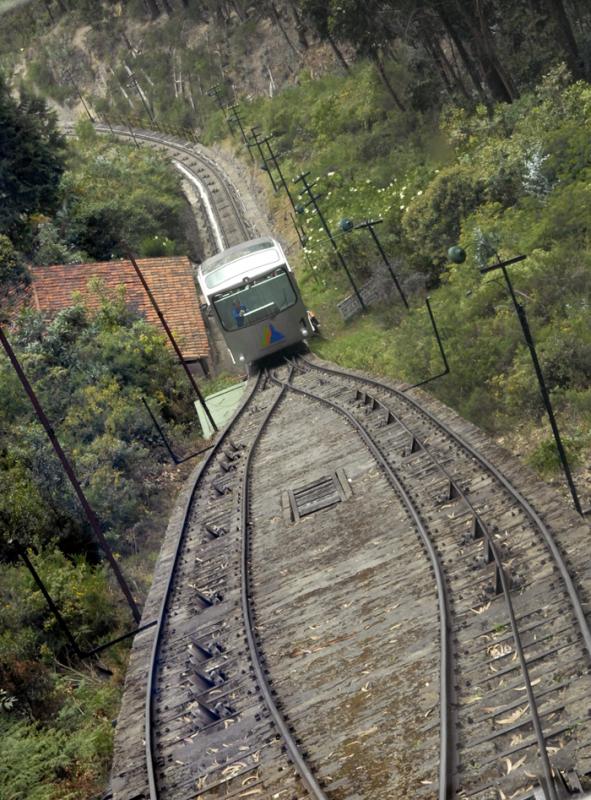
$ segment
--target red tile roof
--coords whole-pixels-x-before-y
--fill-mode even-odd
[[[79,293],[88,308],[98,308],[100,299],[95,292],[90,291],[88,285],[92,279],[99,279],[105,288],[112,291],[123,284],[127,306],[135,309],[165,334],[157,315],[129,260],[113,260],[106,262],[31,267],[30,271],[32,279],[31,295],[34,306],[40,311],[53,313],[73,304],[73,294]],[[185,360],[189,361],[209,356],[209,344],[190,262],[186,256],[138,259],[137,263],[164,316],[178,343]]]

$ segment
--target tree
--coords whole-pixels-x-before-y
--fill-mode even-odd
[[[26,271],[19,255],[11,241],[7,236],[0,234],[0,302],[13,292],[18,285],[26,278]]]
[[[585,71],[584,66],[571,25],[562,0],[545,0],[545,4],[550,14],[556,25],[566,54],[568,67],[575,78],[580,79],[585,78]]]
[[[51,212],[57,207],[59,182],[64,169],[65,140],[58,130],[55,115],[48,111],[45,101],[23,91],[19,102],[13,99],[8,86],[4,79],[0,77],[0,177],[0,234],[17,235],[21,233],[27,216],[36,212]]]
[[[368,3],[361,0],[333,0],[330,6],[330,15],[329,24],[331,32],[338,38],[353,44],[359,54],[369,57],[375,64],[383,83],[399,110],[405,111],[405,107],[398,93],[389,79],[384,62],[384,49],[395,37],[395,31],[392,26],[393,20],[392,5],[378,0],[373,0]]]
[[[301,0],[301,13],[309,22],[321,40],[329,43],[345,72],[349,72],[349,67],[331,32],[330,23],[330,6],[322,0]]]

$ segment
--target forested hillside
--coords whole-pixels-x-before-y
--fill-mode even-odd
[[[414,383],[441,371],[440,353],[428,322],[423,298],[429,293],[452,370],[428,389],[490,432],[560,486],[554,450],[529,357],[504,282],[478,270],[498,258],[528,255],[510,270],[521,302],[524,302],[585,506],[589,505],[588,465],[591,463],[591,11],[582,0],[31,0],[0,16],[0,287],[4,320],[26,295],[27,266],[119,256],[122,239],[143,255],[187,251],[177,178],[159,157],[97,136],[88,120],[78,125],[78,139],[66,143],[46,102],[65,120],[130,118],[147,127],[161,123],[191,128],[204,142],[222,147],[259,188],[276,229],[288,244],[307,302],[322,320],[323,337],[313,345],[323,357]],[[108,656],[115,677],[107,681],[74,659],[8,541],[17,534],[86,647],[128,628],[130,622],[7,359],[0,359],[0,601],[6,609],[0,633],[0,788],[16,799],[93,798],[106,774],[120,679],[124,669],[124,649]],[[80,305],[48,322],[29,310],[8,330],[138,595],[150,578],[143,554],[153,552],[168,507],[170,472],[164,472],[148,420],[138,408],[146,395],[167,421],[171,433],[193,436],[188,395],[161,338],[126,308],[121,297],[103,297],[99,312],[91,313]],[[318,202],[356,279],[361,284],[381,260],[367,231],[340,232],[342,220],[383,219],[376,230],[411,302],[407,312],[396,297],[344,323],[335,306],[351,290],[316,215],[308,206],[297,218],[306,233],[301,250],[290,217],[292,208],[284,191],[273,192],[224,105],[238,101],[245,128],[270,133],[296,205],[303,202],[292,179],[308,169],[322,197]],[[450,264],[447,248],[460,243],[468,253],[465,264]]]
[[[184,206],[177,179],[163,160],[146,152],[101,141],[83,124],[76,140],[66,142],[43,100],[21,91],[19,101],[10,96],[6,82],[0,82],[0,323],[77,473],[87,497],[139,603],[144,596],[174,493],[169,490],[185,473],[166,467],[164,454],[141,400],[146,397],[172,437],[189,448],[199,440],[189,389],[161,335],[125,305],[124,294],[110,294],[98,283],[92,288],[98,297],[97,310],[91,311],[80,302],[49,320],[31,307],[28,266],[111,258],[124,253],[124,241],[140,254],[155,255],[185,249],[181,217]],[[127,648],[124,644],[108,651],[101,659],[111,675],[96,670],[96,661],[80,663],[17,552],[17,545],[25,548],[83,652],[132,629],[133,621],[72,490],[9,360],[0,356],[0,602],[3,610],[0,628],[0,796],[8,798],[92,798],[104,784],[110,761],[112,721],[116,716]]]

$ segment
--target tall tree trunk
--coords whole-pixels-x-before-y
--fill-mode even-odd
[[[564,6],[562,0],[546,0],[546,5],[559,31],[566,54],[568,66],[572,74],[575,79],[583,79],[585,75],[584,65],[577,44],[572,27]]]
[[[449,59],[442,46],[439,37],[436,32],[434,32],[433,41],[433,46],[446,70],[453,85],[455,85],[469,102],[471,98],[460,71],[454,65]]]
[[[440,53],[436,50],[432,36],[432,31],[426,30],[421,33],[422,45],[431,58],[437,69],[442,82],[449,95],[452,95],[452,84],[440,56]]]
[[[55,20],[51,6],[50,0],[44,0],[44,3],[52,24],[55,24]]]
[[[487,86],[493,100],[504,102],[511,102],[519,95],[508,72],[501,63],[497,55],[488,23],[483,9],[481,0],[473,0],[474,4],[465,2],[465,0],[456,0],[457,13],[462,19],[468,31],[476,59],[480,65]]]
[[[157,4],[156,0],[144,0],[144,5],[146,9],[150,15],[151,19],[153,20],[157,19],[160,15],[160,10]]]
[[[343,55],[332,36],[329,32],[327,35],[327,39],[334,53],[344,69],[346,73],[350,73],[350,69]]]
[[[389,80],[385,70],[384,65],[378,53],[374,53],[372,56],[381,79],[399,110],[404,112],[406,109],[397,94]]]
[[[297,54],[299,55],[299,51],[292,42],[289,37],[284,27],[282,22],[277,8],[274,2],[270,2],[270,7],[275,24],[277,25],[290,48]]]
[[[290,0],[289,5],[295,20],[298,37],[298,41],[304,50],[308,50],[309,46],[305,31],[306,30],[304,22],[300,14],[296,4],[293,0]]]
[[[488,105],[488,99],[481,82],[476,65],[465,47],[461,38],[453,26],[446,10],[441,5],[437,5],[437,12],[446,33],[457,52],[481,100],[484,104]]]
[[[135,57],[135,51],[128,37],[125,32],[124,30],[121,34],[123,40],[126,45],[132,56],[133,57]]]
[[[480,37],[476,36],[476,43],[481,52],[480,57],[491,92],[498,100],[510,102],[519,97],[519,93],[508,70],[506,70],[498,57],[488,22],[484,10],[482,0],[476,0],[476,7],[480,32]]]

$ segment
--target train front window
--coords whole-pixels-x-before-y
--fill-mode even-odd
[[[233,331],[273,317],[296,303],[297,297],[288,275],[284,268],[278,268],[272,273],[250,282],[243,287],[231,289],[214,297],[213,303],[224,330]]]

